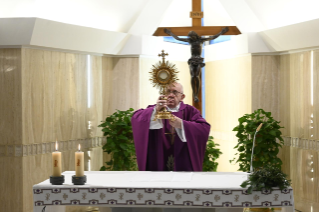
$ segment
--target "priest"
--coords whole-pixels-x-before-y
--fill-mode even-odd
[[[160,95],[155,105],[151,105],[144,109],[137,110],[133,115],[132,120],[132,124],[138,167],[140,171],[202,171],[202,167],[205,151],[210,129],[210,126],[200,114],[198,110],[192,106],[182,103],[185,96],[182,85],[177,82],[167,87],[166,100],[162,100]],[[174,115],[175,119],[171,120],[154,120],[155,114],[163,108],[164,107]]]

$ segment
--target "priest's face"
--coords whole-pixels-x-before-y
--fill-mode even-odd
[[[167,100],[167,106],[170,108],[175,108],[179,103],[180,102],[185,98],[185,94],[183,94],[183,89],[182,85],[178,83],[174,83],[174,84],[167,87],[167,95],[166,95],[168,99]]]

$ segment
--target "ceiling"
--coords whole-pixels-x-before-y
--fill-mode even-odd
[[[191,10],[191,0],[103,0],[4,0],[0,0],[0,17],[37,17],[50,20],[77,25],[112,31],[136,34],[140,34],[151,35],[156,28],[162,26],[191,26],[191,20],[188,15]],[[319,4],[319,0],[216,0],[202,0],[204,7],[204,25],[209,26],[216,26],[235,25],[240,29],[242,33],[251,32],[257,32],[289,25],[319,18],[319,14],[317,11]]]

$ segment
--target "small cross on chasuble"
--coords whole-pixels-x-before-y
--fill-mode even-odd
[[[170,137],[170,142],[171,146],[173,146],[175,141],[176,131],[175,133],[175,128],[171,126],[170,129],[170,133],[164,133]],[[166,167],[167,165],[168,171],[174,171],[174,156],[172,155],[170,155],[167,160]]]
[[[171,143],[170,141],[171,145],[174,145],[176,133],[175,130],[175,128],[171,126],[170,133],[164,133],[168,135],[169,135],[171,139],[170,138]]]

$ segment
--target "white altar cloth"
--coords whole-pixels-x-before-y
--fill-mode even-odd
[[[239,172],[134,172],[98,171],[84,172],[87,177],[87,183],[84,185],[73,185],[71,179],[75,171],[68,171],[63,173],[66,182],[62,185],[51,185],[49,179],[39,184],[33,186],[33,198],[35,208],[40,207],[58,205],[91,205],[111,207],[164,207],[195,208],[222,208],[255,207],[293,207],[294,204],[292,188],[281,190],[275,187],[273,191],[266,190],[264,191],[256,191],[251,194],[247,194],[245,189],[241,188],[240,184],[247,179],[248,174]]]

